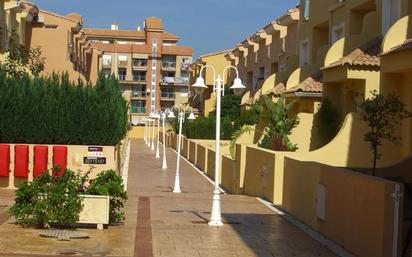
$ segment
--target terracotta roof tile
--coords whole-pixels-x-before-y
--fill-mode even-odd
[[[276,85],[269,91],[264,94],[267,95],[273,95],[277,96],[282,94],[286,91],[286,87],[284,83],[282,82]]]
[[[322,93],[323,89],[322,77],[322,73],[323,72],[319,71],[315,73],[308,77],[298,85],[289,89],[290,90],[285,91],[286,95],[288,93],[302,92],[309,93]]]
[[[380,54],[379,56],[383,56],[387,55],[401,52],[405,51],[410,50],[412,49],[412,38],[405,40],[404,42],[392,48],[387,51]]]
[[[380,38],[375,38],[364,45],[354,50],[349,54],[345,56],[325,67],[322,69],[327,69],[335,67],[347,65],[352,66],[367,66],[380,67],[380,58],[379,56],[382,39]]]

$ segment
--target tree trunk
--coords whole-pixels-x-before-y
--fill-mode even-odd
[[[378,155],[378,151],[377,146],[374,146],[373,149],[374,154],[373,159],[373,164],[372,175],[375,176],[376,174],[376,168]]]

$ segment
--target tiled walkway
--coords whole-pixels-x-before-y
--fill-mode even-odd
[[[253,197],[229,195],[222,195],[222,212],[226,224],[221,228],[212,228],[207,225],[211,205],[212,185],[185,162],[181,162],[181,176],[182,194],[172,194],[176,160],[176,154],[169,150],[167,154],[169,169],[165,172],[161,170],[161,161],[154,158],[154,153],[145,146],[142,140],[132,142],[128,183],[129,200],[126,209],[126,223],[121,226],[115,226],[103,231],[88,229],[81,229],[91,237],[86,240],[76,240],[68,242],[59,242],[53,239],[42,238],[38,236],[39,231],[34,229],[24,229],[12,223],[12,218],[1,225],[1,214],[5,209],[0,208],[0,256],[30,257],[35,256],[49,257],[58,255],[62,250],[80,249],[78,256],[103,256],[108,252],[108,256],[159,257],[163,256],[178,257],[222,257],[231,256],[235,257],[252,256],[262,257],[271,256],[281,257],[292,256],[304,257],[325,256],[336,256],[327,249],[260,203]],[[11,194],[0,189],[0,203],[10,202]],[[101,255],[93,255],[93,251]]]
[[[210,215],[211,201],[213,186],[185,162],[181,162],[181,176],[182,194],[175,194],[171,193],[174,181],[176,157],[174,153],[168,152],[168,164],[169,168],[166,173],[160,169],[161,161],[153,158],[154,154],[140,141],[135,141],[132,145],[129,178],[129,189],[137,197],[147,197],[150,203],[153,256],[188,257],[224,257],[229,256],[233,257],[254,256],[262,257],[271,256],[299,256],[303,257],[318,256],[336,256],[328,250],[264,206],[253,197],[230,195],[222,195],[222,212],[225,221],[229,223],[220,228],[210,227],[205,223]],[[146,237],[142,235],[142,241]],[[139,234],[136,240],[139,241]]]

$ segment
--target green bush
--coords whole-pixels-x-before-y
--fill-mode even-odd
[[[216,117],[199,117],[193,121],[186,120],[183,125],[182,134],[191,139],[215,139],[216,135]],[[230,140],[231,136],[235,129],[234,124],[232,124],[232,120],[228,117],[224,117],[221,121],[221,140]],[[176,134],[179,131],[176,129]]]
[[[61,177],[52,176],[50,172],[45,172],[31,182],[22,182],[16,192],[15,204],[10,209],[10,214],[15,217],[17,222],[24,225],[44,227],[48,227],[53,224],[68,226],[73,226],[79,221],[79,215],[83,208],[81,195],[85,195],[89,194],[96,195],[106,195],[110,196],[110,222],[118,222],[124,220],[124,214],[122,210],[124,203],[127,199],[127,193],[124,191],[122,178],[111,170],[101,172],[96,179],[92,181],[90,185],[86,187],[90,171],[82,175],[80,171],[76,173],[70,170],[66,170]]]
[[[109,170],[99,173],[98,175],[91,183],[87,189],[85,193],[92,195],[103,195],[110,196],[110,222],[113,223],[121,222],[125,219],[125,215],[122,211],[124,204],[128,197],[126,191],[124,191],[123,179],[119,176],[113,170]]]
[[[81,175],[70,170],[66,170],[61,177],[52,177],[49,172],[44,172],[32,182],[22,182],[16,192],[15,204],[10,208],[10,214],[15,217],[18,223],[25,225],[33,225],[43,227],[48,227],[53,223],[66,226],[72,226],[77,223],[82,208],[82,201],[80,195],[84,185],[87,175]]]
[[[54,144],[99,145],[116,145],[123,139],[127,131],[127,105],[122,96],[118,82],[113,76],[106,78],[101,75],[95,86],[80,83],[76,84],[70,81],[67,74],[60,75],[54,74],[46,78],[40,78],[30,79],[26,74],[20,78],[6,76],[5,70],[0,70],[0,141],[5,143]]]
[[[255,109],[251,109],[249,110],[245,110],[240,113],[240,115],[236,121],[239,127],[243,127],[245,125],[254,125],[258,123],[259,118],[259,114]]]
[[[339,123],[340,119],[340,115],[337,110],[333,105],[331,101],[327,98],[323,98],[318,111],[314,115],[314,122],[317,134],[321,140],[321,144],[324,145],[328,143],[335,137],[338,132],[340,128],[340,124]]]

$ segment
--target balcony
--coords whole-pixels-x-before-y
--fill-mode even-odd
[[[170,101],[174,101],[175,97],[175,93],[173,92],[161,92],[161,100]]]
[[[131,106],[131,113],[144,114],[146,113],[146,108],[144,107],[135,106]]]
[[[146,82],[146,76],[138,75],[133,75],[133,81],[136,82]]]
[[[147,66],[148,64],[147,60],[133,60],[133,69],[136,70],[147,70],[148,66]]]
[[[182,85],[187,86],[189,83],[189,77],[176,77],[175,82],[176,85]]]
[[[128,61],[119,61],[118,63],[118,67],[125,68],[127,68],[128,64]]]
[[[105,69],[111,69],[112,65],[111,61],[109,62],[103,62],[102,64],[102,68]]]
[[[176,69],[176,62],[164,61],[162,61],[162,70],[173,71],[177,70]]]
[[[147,93],[144,91],[132,91],[132,98],[142,98],[146,99]]]

